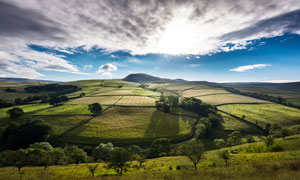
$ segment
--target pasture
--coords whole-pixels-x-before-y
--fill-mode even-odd
[[[62,137],[62,140],[66,142],[71,142],[89,144],[97,144],[101,142],[110,142],[120,144],[149,143],[151,143],[154,139],[164,137],[174,140],[178,140],[187,136],[191,133],[192,125],[195,121],[195,118],[184,117],[165,113],[158,111],[154,108],[128,108],[130,107],[118,108],[115,107],[108,110],[102,115],[94,118],[88,123],[83,125]]]
[[[116,105],[125,106],[155,106],[155,103],[156,99],[148,97],[142,96],[125,96],[119,101],[118,101]]]
[[[201,100],[207,103],[214,105],[228,104],[235,103],[271,103],[271,102],[254,98],[246,96],[234,94],[217,94],[213,95],[208,95],[197,97],[196,98]]]
[[[30,104],[17,106],[6,108],[4,108],[0,109],[0,118],[7,117],[7,112],[6,114],[7,110],[14,108],[15,107],[17,107],[22,108],[24,112],[29,112],[36,111],[42,109],[48,108],[52,106],[48,104],[50,103],[44,103],[42,104]]]
[[[300,110],[298,109],[293,108],[277,104],[229,104],[231,105],[226,105],[218,106],[218,109],[242,118],[243,115],[245,115],[245,120],[249,121],[250,122],[255,123],[262,127],[267,123],[271,123],[272,124],[276,123],[284,127],[286,127],[291,126],[296,124],[300,124]]]
[[[123,97],[121,96],[98,96],[96,97],[84,97],[72,100],[67,103],[68,104],[85,104],[100,103],[102,105],[111,105],[115,103],[120,99]]]
[[[230,93],[228,92],[223,89],[188,89],[190,90],[183,91],[182,94],[183,97],[193,97],[202,96],[214,94],[226,94]]]
[[[66,105],[62,105],[49,108],[38,111],[33,114],[34,115],[83,115],[91,115],[91,113],[88,109],[88,105],[84,104],[64,104]],[[107,107],[103,107],[104,109]]]
[[[286,99],[287,102],[290,102],[296,105],[300,106],[300,98],[292,98],[290,99]]]

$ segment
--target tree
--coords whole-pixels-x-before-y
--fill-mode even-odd
[[[251,143],[255,142],[255,138],[254,140],[253,136],[249,135],[247,136],[246,137],[246,141],[247,143]]]
[[[87,153],[82,149],[81,149],[76,146],[66,146],[64,150],[66,155],[68,156],[69,160],[69,162],[74,163],[78,164],[77,165],[81,162],[84,162],[85,161],[87,157]]]
[[[16,108],[9,109],[7,112],[7,113],[10,117],[11,119],[15,119],[21,117],[24,113],[23,109],[18,107],[14,107]]]
[[[59,147],[57,148],[53,148],[49,153],[49,154],[51,157],[52,162],[51,163],[55,165],[63,165],[67,163],[67,157],[63,149]]]
[[[228,164],[228,160],[231,158],[231,154],[226,150],[222,150],[224,151],[220,151],[218,154],[218,156],[224,160],[227,168]]]
[[[42,103],[48,102],[49,98],[49,96],[47,95],[41,95],[40,98]]]
[[[24,104],[23,103],[23,99],[19,98],[16,98],[15,100],[15,104],[18,105]]]
[[[80,97],[85,97],[87,95],[84,93],[80,93]]]
[[[42,149],[46,151],[50,151],[54,149],[53,148],[52,145],[48,142],[35,142],[35,143],[30,145],[29,148],[38,148]]]
[[[194,142],[185,144],[181,147],[181,152],[182,150],[183,155],[187,156],[192,163],[194,164],[194,168],[197,169],[197,165],[203,157],[205,150],[203,144],[197,143],[198,142]]]
[[[139,162],[139,168],[141,168],[142,167],[144,162],[146,162],[146,160],[145,156],[141,155],[137,155],[139,154],[135,155],[134,159]]]
[[[60,97],[56,96],[51,96],[49,101],[50,105],[56,106],[57,105],[62,103],[60,102],[62,102]]]
[[[95,172],[99,165],[100,164],[87,164],[87,168],[89,169],[89,173],[90,172],[92,177],[94,177]]]
[[[179,101],[179,97],[178,96],[174,96],[172,95],[167,97],[168,99],[168,101],[170,105],[171,106],[175,107],[178,106]]]
[[[13,155],[14,156],[10,158],[13,158],[14,166],[15,166],[19,169],[17,170],[20,171],[22,167],[26,166],[27,164],[28,166],[28,160],[27,151],[23,149],[18,149],[20,150],[14,151]]]
[[[92,153],[92,155],[94,159],[95,162],[100,161],[98,160],[107,161],[111,156],[111,154],[113,149],[113,145],[112,143],[108,143],[106,144],[102,143],[100,144],[96,147],[94,149]]]
[[[265,143],[267,147],[271,147],[269,146],[273,145],[274,141],[273,136],[269,136],[265,139]]]
[[[13,123],[6,128],[3,133],[2,136],[6,148],[9,149],[27,148],[30,144],[32,144],[36,142],[42,142],[47,140],[52,130],[51,126],[50,126],[46,124],[41,120],[34,120],[28,119],[24,124],[18,125]]]
[[[137,154],[137,155],[141,154],[142,149],[138,146],[136,145],[132,145],[128,147],[128,151],[129,150],[131,154]]]
[[[170,153],[171,149],[170,144],[170,140],[165,138],[162,138],[154,140],[150,148],[150,156],[154,157],[158,157],[164,155],[164,154],[166,155]]]
[[[120,147],[118,147],[113,149],[111,158],[108,159],[107,164],[107,168],[111,168],[115,170],[118,174],[122,175],[123,171],[126,171],[128,167],[130,167],[129,163],[127,162],[131,161],[131,155],[132,155],[126,148]]]
[[[61,96],[60,99],[62,103],[64,103],[68,101],[70,99],[66,96]]]
[[[217,148],[221,148],[225,147],[225,143],[224,139],[214,139],[214,143],[216,147]]]
[[[287,135],[288,137],[291,133],[290,130],[286,128],[282,128],[279,132],[279,134],[282,138],[283,140]]]
[[[241,143],[241,133],[239,131],[235,131],[230,134],[228,139],[227,140],[227,145],[230,146],[236,145]]]
[[[89,105],[88,104],[88,108],[90,111],[94,116],[101,115],[102,113],[102,106],[98,103],[94,103]]]

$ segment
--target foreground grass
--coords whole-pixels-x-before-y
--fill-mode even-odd
[[[199,166],[198,170],[193,170],[193,165],[186,157],[178,156],[163,157],[154,159],[148,159],[142,168],[137,168],[137,162],[132,162],[131,166],[123,176],[118,176],[112,169],[106,169],[104,163],[99,163],[99,166],[95,174],[96,178],[91,178],[86,163],[77,165],[51,166],[46,170],[41,167],[28,167],[22,168],[21,172],[18,172],[16,167],[10,167],[0,168],[0,179],[26,179],[24,180],[47,179],[53,180],[60,179],[104,179],[111,180],[120,179],[135,180],[145,179],[152,180],[157,179],[178,180],[182,179],[195,180],[200,178],[203,179],[245,179],[249,180],[260,179],[274,179],[295,180],[299,178],[300,174],[300,136],[295,136],[289,137],[285,140],[280,139],[276,139],[275,142],[284,145],[288,144],[288,148],[284,148],[284,152],[249,153],[242,151],[240,151],[233,155],[229,162],[229,167],[225,167],[224,161],[217,156],[218,150],[210,151],[206,152],[204,159],[197,165]],[[250,144],[242,145],[230,148],[229,151],[244,148],[248,146],[260,146],[262,143],[254,143]]]
[[[293,126],[291,125],[299,124],[300,122],[300,110],[298,109],[293,108],[277,104],[234,104],[232,105],[227,105],[219,106],[218,109],[229,113],[239,117],[242,118],[243,115],[245,115],[245,120],[249,121],[253,123],[257,123],[259,126],[264,127],[264,124],[269,123],[274,124],[272,123],[276,123],[284,127]]]

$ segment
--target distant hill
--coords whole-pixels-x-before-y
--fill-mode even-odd
[[[6,78],[0,77],[0,81],[6,81],[21,82],[36,82],[51,83],[57,83],[58,81],[42,80],[31,79],[21,78]]]
[[[223,83],[226,85],[240,87],[249,87],[266,88],[280,90],[287,91],[300,92],[300,82],[281,83],[264,83],[255,82],[251,83]]]
[[[181,79],[175,80],[168,79],[164,78],[161,78],[157,77],[142,73],[139,73],[135,74],[131,74],[124,78],[123,80],[126,81],[141,83],[169,83],[182,82],[185,81]]]

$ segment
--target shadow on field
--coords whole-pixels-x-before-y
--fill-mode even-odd
[[[179,119],[180,117],[176,115],[169,115],[165,113],[158,111],[154,111],[152,114],[149,124],[149,125],[146,130],[144,136],[146,138],[152,137],[153,138],[160,137],[164,137],[172,135],[177,135],[179,132]]]

